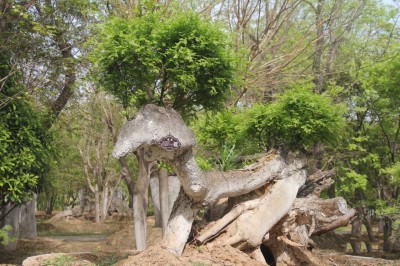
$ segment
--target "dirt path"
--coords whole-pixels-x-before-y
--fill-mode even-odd
[[[76,255],[80,262],[76,264],[66,264],[70,265],[84,265],[83,260],[89,261],[96,265],[117,265],[203,265],[223,266],[233,265],[260,265],[247,255],[229,246],[217,247],[213,248],[188,246],[182,257],[175,257],[158,244],[161,239],[161,228],[154,228],[154,220],[151,216],[148,220],[148,244],[150,248],[142,252],[134,252],[133,221],[108,221],[102,225],[97,225],[85,220],[73,219],[67,219],[49,224],[45,223],[38,225],[40,236],[34,240],[18,240],[18,250],[8,252],[0,249],[0,265],[21,265],[23,260],[29,257],[43,254],[56,253],[78,253],[82,255]],[[363,265],[367,266],[384,265],[400,265],[400,260],[386,260],[374,258],[351,256],[332,250],[315,250],[315,254],[321,257],[326,263],[325,265]],[[332,238],[322,240],[338,244],[339,239]]]

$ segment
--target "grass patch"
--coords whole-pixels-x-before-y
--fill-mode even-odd
[[[120,261],[124,259],[128,258],[128,255],[123,255],[113,254],[109,254],[111,255],[104,256],[100,256],[95,262],[97,266],[109,266],[114,265]]]
[[[77,260],[74,257],[66,255],[67,256],[62,256],[55,258],[49,259],[43,262],[43,266],[71,266],[75,264]]]

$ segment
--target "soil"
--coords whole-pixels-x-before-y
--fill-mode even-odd
[[[244,265],[261,265],[246,254],[230,246],[222,246],[210,248],[206,246],[197,247],[189,245],[185,248],[184,254],[180,257],[174,256],[159,244],[161,237],[161,228],[154,228],[154,217],[148,217],[148,242],[149,248],[142,252],[134,251],[134,244],[133,221],[129,220],[110,219],[103,224],[95,224],[90,221],[74,218],[66,218],[55,221],[38,223],[38,229],[39,237],[34,240],[18,240],[18,249],[14,251],[0,250],[0,265],[21,265],[26,258],[46,254],[53,254],[46,257],[41,256],[25,261],[24,265],[117,265],[121,266],[134,265],[158,265],[162,266],[171,265],[185,265],[200,266],[211,265],[215,266]],[[346,244],[341,237],[332,233],[324,235],[319,239],[314,239],[318,248],[314,250],[315,255],[321,258],[325,265],[363,265],[367,266],[378,265],[400,265],[400,254],[387,254],[388,260],[377,258],[350,255],[343,252],[343,248]],[[373,254],[377,256],[383,254]]]

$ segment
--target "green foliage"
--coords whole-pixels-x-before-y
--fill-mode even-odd
[[[400,186],[400,162],[395,163],[397,164],[393,164],[393,165],[382,170],[382,173],[390,175],[389,176],[389,182],[393,184],[393,185]]]
[[[201,170],[205,171],[209,171],[213,169],[214,169],[214,165],[211,161],[211,160],[203,158],[204,157],[196,156],[196,161]]]
[[[245,112],[233,109],[230,109],[219,112],[211,112],[200,115],[198,117],[191,125],[196,134],[196,137],[201,147],[200,153],[202,157],[197,159],[203,169],[209,170],[216,166],[222,170],[234,169],[239,167],[242,165],[237,163],[237,158],[242,155],[251,154],[259,150],[256,144],[252,141],[252,137],[246,134],[246,114]]]
[[[213,112],[207,113],[200,116],[198,118],[192,125],[196,133],[196,137],[200,144],[206,149],[210,151],[215,150],[221,151],[226,147],[232,147],[240,143],[241,147],[241,151],[245,151],[244,139],[246,138],[245,133],[245,124],[244,122],[245,118],[244,113],[233,109],[229,110],[225,110],[217,113]]]
[[[352,193],[358,188],[365,190],[367,187],[367,176],[364,174],[360,174],[350,169],[346,169],[347,171],[340,177],[341,185],[339,189],[339,193],[343,193],[342,194],[351,192]]]
[[[344,127],[343,106],[333,104],[331,100],[325,96],[316,94],[312,92],[307,88],[300,87],[289,90],[278,97],[277,101],[267,105],[256,105],[249,110],[249,120],[248,133],[257,137],[262,145],[269,148],[283,145],[291,149],[298,149],[310,151],[315,143],[320,142],[327,144],[331,144],[338,141]]]
[[[50,141],[48,134],[43,127],[42,118],[33,108],[29,102],[24,99],[20,99],[0,110],[0,130],[1,134],[0,151],[0,205],[9,202],[21,203],[28,196],[27,192],[36,189],[40,176],[44,177],[49,170],[50,156],[51,154],[49,145]]]
[[[22,87],[18,85],[18,75],[12,79],[8,80],[4,88],[3,92],[5,96],[14,96],[17,91],[20,96],[0,109],[0,208],[9,202],[20,204],[30,197],[29,191],[37,191],[37,186],[41,178],[45,177],[49,170],[51,159],[52,150],[50,144],[52,139],[44,127],[44,117],[37,112],[25,94]],[[4,71],[8,65],[7,59],[3,57],[2,64],[0,71]]]
[[[71,266],[76,265],[77,261],[78,260],[71,256],[69,256],[63,255],[58,257],[49,259],[44,261],[43,264],[45,266]]]
[[[5,225],[4,227],[0,229],[0,241],[1,239],[0,245],[5,246],[6,246],[11,242],[13,242],[17,240],[14,238],[10,238],[9,233],[10,232],[14,229],[13,228],[11,225]]]
[[[125,107],[132,105],[138,107],[148,103],[170,106],[187,116],[194,113],[198,108],[215,109],[221,107],[234,77],[234,60],[225,35],[214,25],[199,18],[199,16],[191,13],[177,14],[172,18],[163,19],[154,14],[144,16],[128,20],[114,19],[103,26],[99,40],[94,40],[97,44],[92,55],[92,59],[96,64],[101,83],[105,89],[115,95]]]

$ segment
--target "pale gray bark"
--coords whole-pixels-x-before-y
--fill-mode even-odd
[[[17,240],[19,236],[19,228],[20,220],[21,210],[20,206],[16,207],[12,204],[7,204],[2,210],[2,216],[3,216],[8,213],[8,214],[2,221],[1,228],[2,228],[7,225],[9,225],[13,228],[8,234],[11,241],[6,245],[3,247],[0,245],[3,248],[7,250],[15,250],[17,247]],[[14,209],[10,212],[8,212],[12,209]]]
[[[96,183],[94,187],[95,203],[95,221],[96,223],[100,223],[100,200],[98,184]],[[90,182],[89,180],[88,182]]]
[[[163,241],[163,245],[174,254],[181,255],[187,242],[196,213],[201,205],[205,206],[216,202],[222,198],[236,197],[257,190],[257,198],[241,203],[209,228],[204,229],[196,241],[201,244],[212,241],[211,245],[227,244],[232,245],[256,256],[260,255],[258,251],[261,244],[266,243],[271,231],[275,235],[270,246],[276,245],[277,250],[283,251],[282,262],[293,258],[300,263],[315,263],[312,254],[302,251],[299,247],[308,247],[311,242],[309,238],[313,232],[329,230],[346,223],[354,216],[354,210],[348,210],[344,200],[339,198],[331,201],[319,201],[315,198],[298,201],[304,203],[310,201],[315,208],[311,210],[304,206],[297,208],[295,202],[300,188],[306,183],[306,161],[303,155],[275,150],[271,151],[255,163],[243,169],[221,173],[204,174],[198,166],[193,155],[194,137],[193,133],[183,122],[174,110],[148,105],[141,110],[133,120],[127,122],[119,137],[112,154],[118,159],[133,151],[137,153],[140,171],[135,190],[134,202],[135,208],[135,229],[137,249],[144,249],[146,233],[145,222],[146,198],[149,181],[148,164],[156,160],[169,161],[179,180],[182,188],[170,216]],[[317,179],[321,181],[317,187],[308,185],[302,188],[306,191],[313,191],[313,197],[317,197],[322,189],[330,186],[329,176],[322,174]],[[171,200],[171,192],[164,172],[159,184],[163,189],[158,189],[169,193],[162,196],[164,204]],[[175,140],[168,149],[161,145],[167,137]],[[295,247],[286,254],[283,248],[288,245]],[[321,206],[324,211],[316,211]]]
[[[182,189],[179,194],[178,198],[175,203],[168,224],[166,233],[163,240],[163,245],[172,253],[179,256],[182,254],[187,240],[189,236],[194,219],[199,209],[192,205],[192,201],[186,194]]]
[[[82,187],[82,189],[79,189],[78,192],[79,208],[80,206],[81,210],[84,210],[86,203],[86,198],[85,200],[86,194],[85,196],[85,191]]]
[[[200,201],[204,204],[212,203],[221,198],[238,196],[249,192],[261,187],[270,181],[277,179],[283,179],[288,177],[295,171],[304,167],[305,163],[305,158],[283,158],[279,152],[274,151],[263,157],[258,162],[243,169],[234,171],[209,173],[205,176],[198,167],[191,151],[187,151],[172,161],[172,165],[178,176],[186,193],[196,201]]]
[[[137,155],[139,166],[139,174],[136,181],[135,186],[133,199],[134,219],[134,228],[136,244],[136,250],[142,250],[146,249],[147,223],[146,219],[147,217],[148,191],[150,179],[150,165],[144,158],[143,150],[139,150]]]
[[[109,202],[109,180],[107,177],[103,185],[103,188],[101,200],[101,210],[100,221],[103,222],[106,220],[108,212]]]
[[[32,199],[22,206],[21,205],[21,210],[20,237],[22,238],[29,239],[33,239],[37,238],[37,234],[36,219],[35,215],[36,207],[36,202],[37,196],[34,192],[32,195]]]
[[[161,213],[160,208],[160,201],[159,182],[159,172],[157,171],[152,171],[151,175],[150,176],[150,189],[154,212],[155,222],[155,227],[162,227]]]
[[[159,180],[158,171],[152,171],[150,178],[150,182],[151,196],[153,200],[155,220],[155,227],[162,227],[161,215],[160,206],[160,197]],[[174,176],[168,176],[168,207],[167,222],[168,220],[175,202],[179,194],[181,185],[178,177]]]
[[[169,191],[168,176],[168,172],[166,168],[162,168],[159,173],[159,177],[160,203],[161,216],[162,224],[162,233],[164,237],[166,232],[169,217],[170,213],[169,200]]]
[[[299,188],[304,184],[306,177],[306,170],[298,170],[288,177],[277,181],[271,187],[268,192],[261,197],[251,201],[243,203],[245,208],[241,211],[234,209],[234,215],[228,214],[217,222],[212,228],[207,230],[197,238],[199,243],[203,243],[223,230],[227,231],[226,235],[219,237],[217,241],[212,245],[226,244],[238,246],[243,250],[253,250],[259,247],[262,243],[264,237],[275,224],[284,216],[289,212],[296,197]],[[209,231],[213,232],[210,235]]]

